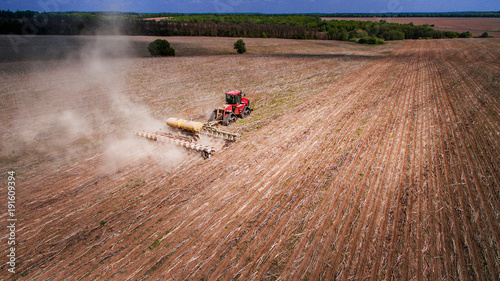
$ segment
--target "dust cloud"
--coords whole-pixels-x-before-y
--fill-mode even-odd
[[[101,172],[112,173],[133,162],[146,158],[166,166],[174,166],[180,164],[185,158],[184,149],[173,146],[161,146],[135,136],[133,130],[142,130],[155,131],[165,126],[163,122],[154,118],[146,106],[142,105],[132,93],[127,93],[127,70],[133,67],[134,61],[129,55],[130,41],[124,36],[98,36],[84,39],[77,54],[72,54],[63,60],[54,60],[38,62],[24,62],[28,70],[15,73],[5,74],[8,82],[21,85],[8,88],[14,92],[9,93],[10,104],[5,104],[11,109],[3,126],[8,128],[8,134],[3,133],[0,154],[4,163],[11,166],[26,166],[51,164],[60,166],[77,160],[83,156],[99,155],[102,163]],[[18,162],[22,157],[23,163]]]

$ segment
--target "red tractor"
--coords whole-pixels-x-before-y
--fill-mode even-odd
[[[242,97],[242,92],[237,90],[225,92],[226,104],[222,105],[213,111],[209,117],[208,122],[216,120],[226,126],[236,122],[237,118],[244,118],[251,114],[250,102],[248,98]]]

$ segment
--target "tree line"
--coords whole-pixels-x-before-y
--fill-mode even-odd
[[[266,38],[270,37],[275,38],[306,39],[326,39],[318,32],[314,30],[305,28],[304,26],[290,26],[279,24],[261,24],[249,22],[243,22],[238,24],[230,22],[191,22],[169,21],[160,21],[142,20],[127,23],[126,34],[131,35],[173,36],[207,36],[230,37],[255,37]]]
[[[167,13],[157,14],[148,14],[109,12],[61,12],[41,13],[30,11],[18,11],[14,12],[0,10],[0,34],[72,35],[107,34],[141,35],[164,36],[206,36],[280,38],[338,40],[358,42],[362,38],[366,38],[361,42],[381,42],[373,39],[388,40],[395,40],[429,38],[437,39],[444,38],[470,37],[468,33],[462,33],[435,30],[429,25],[416,26],[411,23],[407,24],[389,23],[383,20],[377,22],[350,20],[324,20],[318,15],[282,14],[171,14]],[[162,21],[148,20],[147,17],[167,17]]]

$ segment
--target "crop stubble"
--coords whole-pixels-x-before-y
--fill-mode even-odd
[[[96,158],[82,160],[55,174],[46,175],[27,181],[37,195],[23,194],[23,226],[20,230],[20,267],[32,278],[62,278],[71,276],[125,279],[158,278],[162,280],[237,279],[368,279],[463,279],[495,280],[499,278],[500,234],[499,106],[499,40],[411,40],[399,45],[390,55],[368,60],[350,70],[316,94],[289,108],[261,127],[246,130],[247,136],[207,161],[184,162],[180,167],[167,174],[147,163],[133,164],[112,175],[99,176],[93,175]],[[53,193],[63,185],[62,195]]]

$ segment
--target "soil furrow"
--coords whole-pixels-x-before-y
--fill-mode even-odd
[[[127,91],[126,98],[145,105],[151,114],[161,119],[166,115],[195,119],[219,104],[221,94],[228,86],[245,90],[255,109],[250,116],[226,129],[243,135],[239,140],[205,160],[193,155],[163,162],[157,155],[177,156],[159,146],[151,152],[139,151],[114,166],[106,166],[105,143],[89,148],[105,138],[105,130],[119,124],[124,127],[137,112],[128,106],[130,117],[113,117],[115,103],[103,100],[102,104],[93,101],[104,91],[113,90],[107,83],[95,85],[80,66],[54,67],[36,75],[23,89],[13,84],[1,86],[8,108],[1,111],[2,118],[13,112],[24,113],[16,122],[9,120],[7,125],[29,125],[31,117],[44,118],[44,110],[36,110],[30,115],[23,107],[40,96],[54,102],[51,110],[58,113],[92,108],[88,117],[105,107],[111,112],[95,125],[95,143],[92,139],[65,161],[56,158],[62,151],[45,154],[33,148],[21,155],[38,154],[16,163],[34,170],[17,169],[28,179],[19,181],[19,188],[18,271],[25,279],[130,280],[240,280],[428,279],[495,280],[499,278],[500,213],[497,206],[500,202],[499,117],[498,82],[500,67],[499,39],[408,40],[377,47],[338,42],[325,42],[329,49],[310,41],[260,40],[262,50],[268,50],[267,42],[293,42],[307,49],[290,51],[290,56],[273,52],[246,56],[220,55],[148,59],[136,58],[114,64],[122,70],[112,76]],[[18,135],[23,147],[49,141],[55,120],[39,124],[43,132],[27,135],[31,140],[26,141]],[[54,88],[68,88],[74,76],[81,78],[77,100],[57,100],[61,96]],[[17,83],[23,77],[5,72],[6,83]],[[185,40],[227,40],[222,38],[173,38],[181,42]],[[1,134],[7,145],[17,136],[13,134]],[[325,50],[335,55],[317,55]],[[6,273],[6,263],[0,267]],[[90,90],[84,84],[94,85]]]

